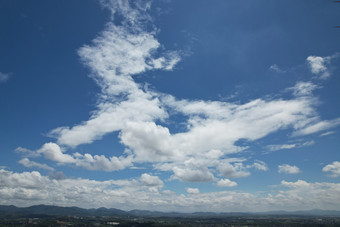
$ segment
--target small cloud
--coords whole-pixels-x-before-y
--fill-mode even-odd
[[[14,151],[21,154],[22,156],[27,157],[39,157],[40,155],[37,151],[33,151],[26,148],[21,147],[17,147]]]
[[[10,74],[7,74],[0,72],[0,83],[4,83],[8,81],[10,77]]]
[[[292,174],[296,174],[300,172],[300,170],[297,166],[293,166],[286,164],[282,164],[284,165],[279,165],[278,168],[278,172],[281,173]]]
[[[326,64],[329,60],[329,57],[311,56],[310,56],[306,59],[312,73],[314,74],[318,74],[326,71],[327,69]]]
[[[333,54],[335,55],[325,57],[315,56],[308,56],[306,60],[309,66],[312,73],[316,75],[319,75],[319,79],[325,79],[329,78],[331,74],[327,66],[330,62],[332,58],[334,58],[338,56],[338,54]]]
[[[313,140],[309,140],[311,141],[307,141],[302,143],[284,144],[268,145],[265,147],[271,152],[282,150],[297,148],[305,147],[306,146],[310,146],[314,144],[315,142]]]
[[[312,145],[316,142],[312,140],[309,141],[307,141],[299,145],[299,147],[311,146]]]
[[[187,193],[192,194],[199,194],[200,192],[198,188],[186,188]]]
[[[322,170],[324,172],[329,172],[332,174],[329,176],[334,177],[339,177],[340,175],[340,163],[339,161],[335,161],[331,164],[329,164],[325,166]]]
[[[279,68],[277,64],[274,64],[270,66],[269,69],[271,71],[277,72],[280,73],[285,73],[286,71]]]
[[[37,168],[44,169],[52,171],[54,171],[54,168],[51,167],[45,164],[38,163],[33,161],[31,161],[27,158],[24,158],[20,160],[19,163],[28,168]]]
[[[288,149],[292,149],[296,147],[296,144],[282,144],[278,145],[267,145],[266,148],[270,151],[272,152],[280,150]]]
[[[327,132],[323,133],[319,136],[326,136],[336,133],[333,131],[329,131]]]
[[[217,186],[222,187],[233,187],[237,186],[237,183],[228,179],[222,179],[217,182]]]
[[[312,95],[313,90],[314,90],[320,87],[316,85],[311,82],[297,82],[294,87],[289,88],[286,90],[290,90],[293,91],[293,94],[298,97],[303,96],[308,96]]]
[[[129,166],[129,169],[140,170],[147,169],[144,167],[131,166],[130,168]]]
[[[267,171],[268,169],[268,168],[265,162],[257,160],[256,160],[252,166],[253,167],[258,170]]]

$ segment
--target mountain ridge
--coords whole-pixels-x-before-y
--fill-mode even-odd
[[[29,216],[36,215],[59,216],[117,216],[124,217],[122,216],[151,217],[217,217],[240,216],[340,216],[340,211],[332,210],[310,209],[312,210],[284,211],[278,211],[256,212],[193,212],[189,213],[179,212],[167,212],[133,209],[135,210],[126,211],[114,208],[105,208],[105,207],[85,209],[74,206],[70,207],[66,207],[40,204],[27,207],[17,207],[13,205],[0,205],[0,216]]]

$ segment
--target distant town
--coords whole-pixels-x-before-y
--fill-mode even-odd
[[[340,211],[332,211],[316,210],[291,212],[279,211],[256,213],[239,213],[235,212],[225,213],[201,212],[192,213],[158,212],[139,210],[125,211],[113,208],[109,209],[105,208],[93,209],[84,209],[76,207],[65,207],[41,205],[22,208],[14,206],[0,206],[0,226],[137,226],[152,226],[156,227],[161,226],[234,226],[320,226],[340,226]]]

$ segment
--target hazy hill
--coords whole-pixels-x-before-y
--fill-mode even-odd
[[[257,213],[243,212],[225,212],[221,213],[207,212],[183,213],[175,212],[165,212],[142,210],[137,210],[125,211],[113,208],[111,208],[85,209],[77,207],[65,207],[46,205],[38,205],[27,207],[17,207],[12,205],[8,206],[0,205],[0,217],[9,216],[32,216],[36,215],[59,216],[111,216],[124,217],[128,216],[143,217],[224,217],[237,216],[241,217],[250,216],[262,216],[266,215],[273,216],[279,215],[290,216],[340,216],[340,211],[324,210],[318,210],[318,209],[303,211],[296,211],[292,212],[284,211],[256,212]]]

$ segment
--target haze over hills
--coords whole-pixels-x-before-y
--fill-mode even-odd
[[[28,207],[18,207],[11,205],[0,205],[0,217],[9,216],[32,216],[36,215],[59,216],[115,216],[124,217],[128,216],[145,217],[208,217],[216,217],[239,216],[258,216],[265,215],[274,216],[278,215],[289,216],[340,216],[340,211],[330,210],[322,210],[318,209],[299,211],[279,211],[257,212],[195,212],[191,213],[169,212],[165,212],[142,210],[138,210],[124,211],[119,209],[111,208],[86,209],[77,207],[64,207],[48,205],[36,205]]]

